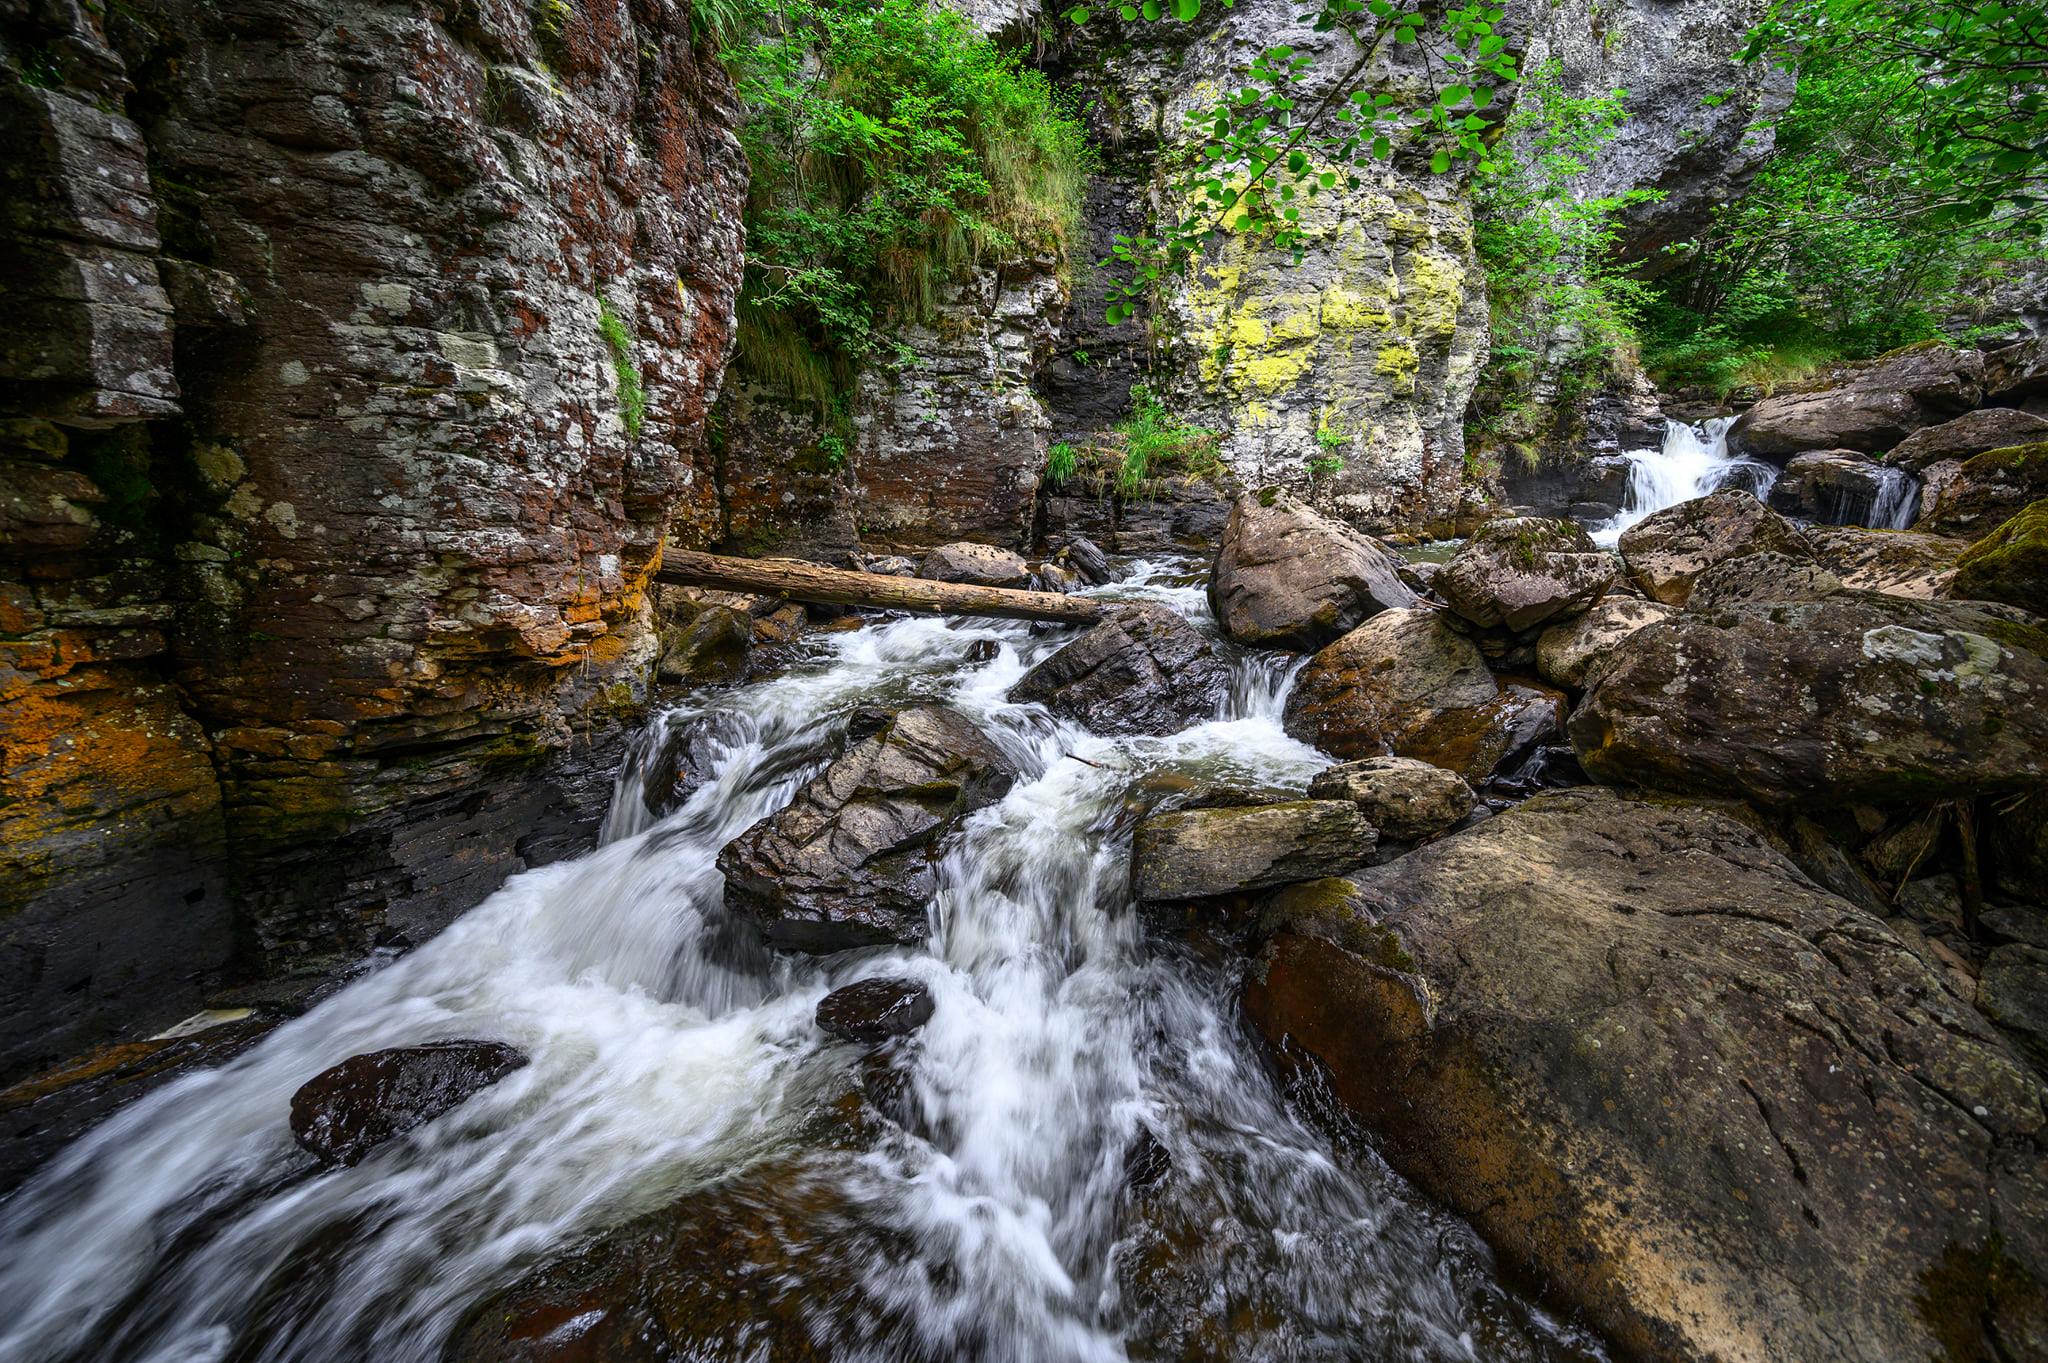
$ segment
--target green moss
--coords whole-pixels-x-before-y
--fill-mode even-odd
[[[1960,556],[1949,590],[1958,598],[2003,602],[2040,614],[2048,614],[2048,498],[2026,507]]]
[[[639,371],[631,355],[632,338],[622,318],[604,296],[599,295],[599,331],[611,352],[615,381],[615,390],[621,404],[623,420],[629,437],[638,437],[645,417],[646,397]]]
[[[1996,471],[2033,474],[2048,472],[2048,442],[2036,442],[1984,452],[1966,461],[1963,466],[1963,474],[1980,476]]]

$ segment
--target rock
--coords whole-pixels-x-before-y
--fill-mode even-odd
[[[1819,888],[1748,828],[1717,811],[1585,790],[1547,794],[1387,865],[1354,874],[1351,900],[1326,895],[1321,913],[1282,921],[1244,990],[1245,1013],[1288,1065],[1307,1056],[1395,1169],[1470,1221],[1506,1261],[1606,1338],[1618,1357],[1697,1363],[1732,1360],[2040,1357],[2048,1346],[2048,1242],[2043,1083],[1883,922]]]
[[[1171,734],[1212,716],[1229,686],[1229,671],[1205,639],[1180,615],[1160,605],[1118,606],[1101,622],[1025,674],[1007,694],[1012,702],[1044,704],[1048,709],[1099,734],[1138,733]]]
[[[753,641],[765,647],[773,647],[794,642],[809,624],[809,618],[805,607],[799,603],[789,602],[755,618],[751,628]]]
[[[1555,732],[1563,716],[1564,697],[1535,687],[1495,680],[1473,642],[1449,628],[1429,609],[1386,611],[1316,654],[1302,672],[1284,710],[1286,732],[1342,759],[1392,754],[1420,759],[1456,773],[1476,786]]]
[[[1131,858],[1131,891],[1141,903],[1161,903],[1218,896],[1328,876],[1360,865],[1370,857],[1377,839],[1377,831],[1352,801],[1311,799],[1238,807],[1188,809],[1150,815],[1137,826]]]
[[[1818,562],[1774,552],[1766,552],[1723,561],[1706,570],[1695,581],[1686,609],[1705,612],[1744,602],[1769,601],[1776,602],[1817,600],[1844,588],[1841,579]]]
[[[1061,552],[1069,565],[1090,585],[1101,585],[1112,580],[1113,576],[1107,556],[1101,548],[1085,536],[1076,535],[1071,537]]]
[[[1957,559],[1969,543],[1961,538],[1897,531],[1874,531],[1859,527],[1809,526],[1801,533],[1822,561],[1838,575],[1846,587],[1923,599],[1934,597],[1949,580]]]
[[[1685,606],[1695,579],[1714,564],[1751,554],[1773,551],[1797,558],[1813,558],[1811,547],[1796,528],[1745,491],[1726,490],[1669,507],[1646,518],[1621,535],[1619,547],[1630,574],[1651,598],[1669,605]]]
[[[1027,562],[1015,552],[988,545],[966,542],[958,542],[939,546],[925,556],[918,570],[919,578],[990,587],[1021,588],[1029,585],[1030,571]]]
[[[1922,601],[1845,590],[1815,602],[1737,604],[1672,618],[1633,633],[1573,714],[1569,731],[1583,767],[1595,780],[1684,792],[1739,795],[1768,805],[1829,804],[1898,798],[1922,801],[2024,787],[2048,777],[2048,629],[2005,607]]]
[[[1417,597],[1400,579],[1398,558],[1374,540],[1314,512],[1284,492],[1272,489],[1239,496],[1233,503],[1209,584],[1209,599],[1224,635],[1245,645],[1311,651],[1322,647],[1383,610],[1414,605]]]
[[[728,607],[711,606],[699,611],[687,625],[663,631],[658,675],[667,682],[714,683],[735,681],[744,673],[753,640],[754,622],[748,615]]]
[[[871,978],[834,990],[820,1001],[814,1018],[819,1028],[841,1039],[872,1045],[917,1031],[933,1016],[934,1004],[928,987],[919,981],[897,978]]]
[[[1431,584],[1434,590],[1457,614],[1483,628],[1502,627],[1517,632],[1533,629],[1555,618],[1582,612],[1603,594],[1619,575],[1620,564],[1614,555],[1598,548],[1584,529],[1572,521],[1520,517],[1490,522],[1479,529]]]
[[[1426,762],[1404,757],[1384,756],[1342,763],[1318,773],[1309,786],[1309,798],[1316,800],[1342,800],[1352,802],[1381,835],[1391,840],[1412,841],[1429,837],[1451,827],[1469,814],[1476,800],[1469,785],[1456,774]]]
[[[1614,654],[1621,642],[1638,629],[1671,615],[1675,608],[1654,601],[1610,594],[1593,605],[1586,613],[1545,630],[1536,643],[1536,667],[1539,675],[1553,684],[1574,691],[1584,688],[1592,671]]]
[[[1896,351],[1875,360],[1845,366],[1812,388],[1765,398],[1740,417],[1728,433],[1730,451],[1779,460],[1803,451],[1845,449],[1868,453],[1889,450],[1923,427],[1939,424],[1976,406],[1982,395],[1984,363],[1981,353],[1930,342]]]
[[[1914,529],[1934,533],[1985,534],[2032,503],[2048,497],[2048,441],[1983,453],[1964,462],[1949,483],[1940,487],[1930,508],[1926,509]]]
[[[1847,524],[1897,529],[1910,525],[1917,509],[1918,484],[1908,472],[1852,451],[1828,450],[1803,453],[1791,459],[1769,493],[1769,506],[1783,514],[1832,525]]]
[[[2020,1049],[2040,1068],[2048,1071],[2048,949],[2028,944],[2012,944],[1994,949],[1985,959],[1980,976],[1976,1002],[1982,1012],[2012,1036]]]
[[[2032,504],[1962,554],[1948,586],[1950,595],[1957,598],[2001,602],[2030,611],[2035,615],[2048,616],[2048,499]]]
[[[1986,811],[1984,837],[1990,883],[2003,894],[2020,903],[2041,903],[2041,887],[2048,882],[2048,792],[2036,792],[2018,800],[1993,801]]]
[[[867,572],[893,576],[917,576],[918,562],[903,555],[880,555],[867,558],[860,566]]]
[[[754,825],[719,853],[717,866],[726,879],[726,905],[756,921],[771,947],[820,953],[888,943],[912,944],[926,937],[941,839],[959,817],[1001,799],[1017,773],[1010,760],[965,717],[943,706],[919,706],[852,731],[848,750],[799,791],[788,807]]]
[[[384,1143],[435,1119],[529,1062],[526,1056],[511,1046],[492,1041],[454,1040],[390,1049],[354,1056],[328,1069],[303,1084],[292,1096],[290,1122],[297,1143],[327,1164],[355,1165]]]
[[[1987,451],[2048,440],[2048,419],[2012,408],[1988,408],[1967,413],[1938,425],[1922,428],[1898,443],[1885,457],[1887,463],[1917,474],[1930,465],[1943,460],[1963,460]]]

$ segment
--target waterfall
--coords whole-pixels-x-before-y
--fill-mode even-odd
[[[1893,530],[1908,530],[1918,517],[1920,504],[1920,485],[1918,479],[1904,469],[1877,464],[1872,471],[1878,482],[1867,523],[1871,528]]]
[[[1772,465],[1729,455],[1725,437],[1734,417],[1712,418],[1698,427],[1667,420],[1662,448],[1624,452],[1630,463],[1630,477],[1623,509],[1617,516],[1590,529],[1597,544],[1614,548],[1623,532],[1655,512],[1727,487],[1742,487],[1760,498],[1767,497],[1778,472]]]

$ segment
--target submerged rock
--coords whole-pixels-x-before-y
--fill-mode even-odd
[[[1480,528],[1434,580],[1433,589],[1459,616],[1483,628],[1502,627],[1517,632],[1533,629],[1552,619],[1584,611],[1614,583],[1622,566],[1614,555],[1598,548],[1584,529],[1572,521],[1518,517],[1490,522]]]
[[[1957,598],[2000,602],[2025,609],[2037,615],[2048,616],[2048,499],[2033,503],[1960,555],[1955,572],[1949,583],[1949,594]]]
[[[1679,1361],[2040,1357],[2048,1347],[2048,1167],[2040,1142],[2048,1100],[2039,1077],[1880,920],[1820,889],[1748,828],[1719,812],[1586,790],[1544,795],[1470,830],[1353,877],[1352,896],[1316,895],[1314,913],[1274,914],[1275,934],[1244,992],[1245,1013],[1282,1056],[1309,1056],[1396,1169],[1465,1216],[1503,1256],[1608,1337],[1619,1357]]]
[[[716,864],[726,879],[726,905],[756,922],[771,947],[822,953],[879,944],[920,942],[928,932],[927,911],[936,889],[937,844],[960,816],[999,800],[1017,775],[1010,760],[963,715],[942,706],[921,706],[856,727],[847,751],[799,791],[789,806],[750,828],[720,853]]]
[[[327,1164],[356,1165],[383,1143],[428,1123],[529,1062],[516,1048],[494,1041],[453,1040],[391,1049],[354,1056],[308,1080],[292,1096],[290,1122],[297,1143]]]
[[[1950,480],[1940,487],[1914,528],[1927,532],[1978,535],[1987,533],[2034,502],[2048,497],[2048,441],[1982,453],[1962,463]]]
[[[1319,514],[1283,492],[1270,489],[1237,497],[1232,507],[1209,585],[1209,599],[1224,635],[1245,645],[1310,651],[1324,646],[1382,610],[1415,605],[1416,596],[1401,579],[1399,559],[1377,542]]]
[[[1135,831],[1131,863],[1132,896],[1145,904],[1213,897],[1328,876],[1363,864],[1373,851],[1378,834],[1356,804],[1346,801],[1310,799],[1237,807],[1189,809],[1151,815]]]
[[[1229,671],[1207,641],[1182,616],[1162,606],[1133,604],[1115,607],[1074,641],[1028,671],[1007,694],[1012,702],[1037,703],[1100,734],[1130,733],[1171,734],[1213,715],[1229,685]]]
[[[1608,595],[1582,615],[1545,630],[1536,642],[1536,667],[1539,675],[1553,684],[1574,691],[1584,688],[1593,670],[1613,656],[1622,641],[1638,629],[1671,615],[1676,608],[1635,597]]]
[[[987,587],[1020,588],[1029,584],[1030,570],[1026,560],[1014,552],[989,545],[967,542],[957,542],[940,546],[926,555],[919,567],[917,574],[920,578]]]
[[[1989,408],[1970,412],[1946,422],[1919,430],[1895,445],[1885,457],[1887,463],[1916,474],[1938,461],[1963,460],[1986,451],[2048,440],[2048,419],[2012,408]]]
[[[1476,800],[1470,787],[1459,775],[1426,762],[1405,757],[1383,756],[1342,763],[1318,773],[1308,789],[1312,800],[1343,800],[1351,803],[1387,838],[1404,842],[1425,838],[1449,828],[1468,816]]]
[[[933,1015],[934,1004],[928,987],[920,981],[898,978],[871,978],[834,990],[821,1000],[814,1015],[818,1028],[843,1039],[871,1045],[911,1033],[922,1027]]]
[[[1685,606],[1696,578],[1708,568],[1726,560],[1764,552],[1780,553],[1795,558],[1813,558],[1811,547],[1795,527],[1744,490],[1725,490],[1664,509],[1646,518],[1621,535],[1619,548],[1631,576],[1651,598],[1669,605]]]
[[[1917,429],[1941,423],[1976,406],[1982,395],[1984,365],[1982,353],[1929,342],[1842,369],[1823,387],[1764,398],[1738,419],[1728,434],[1731,451],[1779,459],[1805,451],[1846,449],[1870,454],[1891,449]]]

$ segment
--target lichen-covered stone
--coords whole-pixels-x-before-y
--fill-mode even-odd
[[[1949,583],[1949,595],[1959,598],[2003,602],[2048,617],[2048,499],[2033,503],[1960,555],[1954,576]]]
[[[1599,598],[1618,577],[1621,565],[1614,555],[1596,547],[1585,530],[1572,521],[1519,517],[1487,523],[1433,580],[1432,588],[1459,616],[1483,628],[1501,627],[1518,633],[1536,628],[1553,619],[1581,612]]]
[[[1813,558],[1811,547],[1795,527],[1744,490],[1728,489],[1672,506],[1645,518],[1620,536],[1619,548],[1630,575],[1650,597],[1667,605],[1685,606],[1697,576],[1718,562],[1769,551],[1797,558]]]
[[[1422,760],[1385,755],[1341,763],[1318,773],[1308,789],[1311,799],[1351,801],[1386,839],[1410,841],[1440,833],[1465,818],[1476,803],[1470,786],[1458,775]]]
[[[926,555],[919,566],[918,575],[923,578],[978,586],[1016,588],[1028,585],[1031,570],[1025,560],[1013,551],[989,545],[966,542],[956,542],[939,546]]]
[[[1847,587],[1927,600],[1940,593],[1951,577],[1957,559],[1970,543],[1966,539],[1904,531],[1878,531],[1852,526],[1808,526],[1801,534],[1822,562],[1834,571]]]
[[[744,613],[727,606],[710,605],[697,612],[687,624],[662,631],[658,675],[665,681],[698,683],[732,682],[744,674],[754,635],[754,621]]]
[[[1584,614],[1546,629],[1536,642],[1536,665],[1538,674],[1555,685],[1576,691],[1586,686],[1591,674],[1617,653],[1622,641],[1637,630],[1673,614],[1674,607],[1636,597],[1609,595],[1598,602]]]
[[[1822,564],[1806,558],[1774,552],[1763,552],[1726,560],[1707,569],[1695,581],[1687,602],[1687,610],[1708,611],[1744,602],[1780,602],[1817,600],[1843,588],[1842,580]]]
[[[1161,903],[1219,896],[1333,875],[1359,866],[1371,856],[1378,834],[1353,801],[1309,799],[1236,807],[1197,808],[1154,814],[1142,821],[1135,832],[1131,860],[1131,893],[1140,903]]]
[[[1887,451],[1918,429],[1943,422],[1976,407],[1982,396],[1984,360],[1980,352],[1927,341],[1872,360],[1838,367],[1804,386],[1767,397],[1748,410],[1728,432],[1730,450],[1781,460],[1803,451],[1845,449],[1868,453]]]
[[[1915,530],[1932,533],[1980,535],[1990,531],[2032,503],[2048,497],[2048,441],[1982,453],[1963,462],[1950,479],[1940,486],[1931,504],[1925,504]]]
[[[1987,408],[1967,413],[1938,425],[1922,428],[1899,442],[1884,456],[1887,463],[1916,474],[1933,463],[1946,460],[1964,460],[1986,451],[2048,440],[2048,418],[2010,408]]]
[[[1400,579],[1398,558],[1376,541],[1320,515],[1281,490],[1240,495],[1233,504],[1208,589],[1212,607],[1225,636],[1246,645],[1311,651],[1322,647],[1382,610],[1415,605],[1416,596]]]

